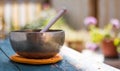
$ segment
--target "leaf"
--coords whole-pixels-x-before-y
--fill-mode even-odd
[[[120,39],[119,38],[115,38],[114,40],[114,44],[115,46],[119,46],[120,44]]]

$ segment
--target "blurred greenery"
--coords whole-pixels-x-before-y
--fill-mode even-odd
[[[49,23],[52,18],[40,18],[30,23],[25,25],[22,29],[33,29],[31,30],[38,29],[42,29]],[[64,19],[62,18],[61,18],[49,29],[62,29],[62,26],[63,28],[66,23]]]
[[[42,29],[54,18],[57,13],[53,10],[49,10],[51,9],[47,10],[46,10],[42,12],[43,16],[40,16],[36,18],[36,19],[31,22],[27,23],[22,29],[33,29],[31,30],[38,29]],[[64,18],[62,17],[58,20],[57,21],[50,29],[61,29],[61,27],[65,27],[66,23]]]
[[[91,26],[90,28],[90,32],[91,40],[96,43],[100,43],[102,40],[107,38],[108,39],[114,39],[114,44],[115,46],[119,46],[120,44],[120,38],[119,37],[114,35],[113,31],[111,31],[112,27],[111,23],[110,25],[109,23],[105,28],[101,29],[94,26]]]
[[[118,36],[113,35],[116,34],[112,32],[114,31],[111,31],[112,27],[112,25],[108,24],[108,25],[104,27],[106,28],[101,29],[94,26],[91,26],[90,28],[90,32],[89,30],[92,42],[97,43],[101,43],[103,39],[107,39],[106,38],[109,40],[110,39],[114,39],[114,44],[117,48],[117,50],[120,54],[120,37]]]

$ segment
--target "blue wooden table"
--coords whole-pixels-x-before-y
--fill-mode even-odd
[[[3,41],[0,41],[0,48],[3,49],[1,50],[0,51],[0,71],[120,71],[120,70],[105,64],[96,60],[96,62],[94,59],[94,61],[90,58],[89,57],[85,57],[80,53],[76,51],[65,46],[63,46],[60,52],[60,53],[63,57],[63,60],[59,62],[54,64],[44,65],[31,65],[16,63],[9,60],[2,51],[3,50],[10,58],[11,55],[15,54],[15,53],[11,47],[11,45],[9,41],[9,39],[7,39]]]

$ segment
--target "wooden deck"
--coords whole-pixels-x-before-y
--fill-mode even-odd
[[[63,46],[60,53],[63,56],[63,60],[55,64],[43,65],[29,65],[25,64],[15,63],[11,61],[6,57],[2,51],[0,51],[0,71],[120,71],[120,70],[111,66],[107,65],[102,62],[101,62],[98,60],[94,60],[93,58],[89,57],[87,57],[76,51],[72,49],[67,47],[68,46]],[[11,46],[8,39],[4,41],[0,41],[0,48],[9,56],[14,55],[12,54],[16,54],[15,53],[11,47]]]

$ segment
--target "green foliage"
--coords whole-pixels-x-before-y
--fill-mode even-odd
[[[104,36],[103,32],[99,29],[95,27],[91,27],[90,32],[91,39],[93,42],[98,43],[102,41],[104,37]]]
[[[41,29],[45,27],[49,22],[52,18],[41,18],[37,20],[25,25],[26,26],[22,28],[24,29]],[[65,23],[65,22],[63,18],[61,18],[50,28],[53,29],[60,29],[62,25],[63,26]]]
[[[35,20],[25,25],[22,29],[42,29],[55,17],[56,13],[57,12],[49,11],[44,11],[43,15],[44,13],[45,15],[46,16],[41,16],[39,17]],[[66,24],[66,23],[63,17],[58,20],[57,21],[50,29],[59,29]]]
[[[115,46],[119,46],[120,44],[120,38],[115,38],[114,40],[114,44]]]
[[[39,19],[37,20],[32,22],[25,25],[22,29],[39,29],[43,26],[45,26],[43,25],[47,22],[46,21],[45,19]]]
[[[103,39],[107,38],[108,39],[114,39],[114,44],[115,46],[119,46],[120,44],[120,38],[116,37],[118,36],[113,36],[112,30],[111,32],[112,26],[111,25],[107,25],[105,28],[101,29],[94,26],[90,26],[90,32],[91,40],[96,43],[100,43]]]

